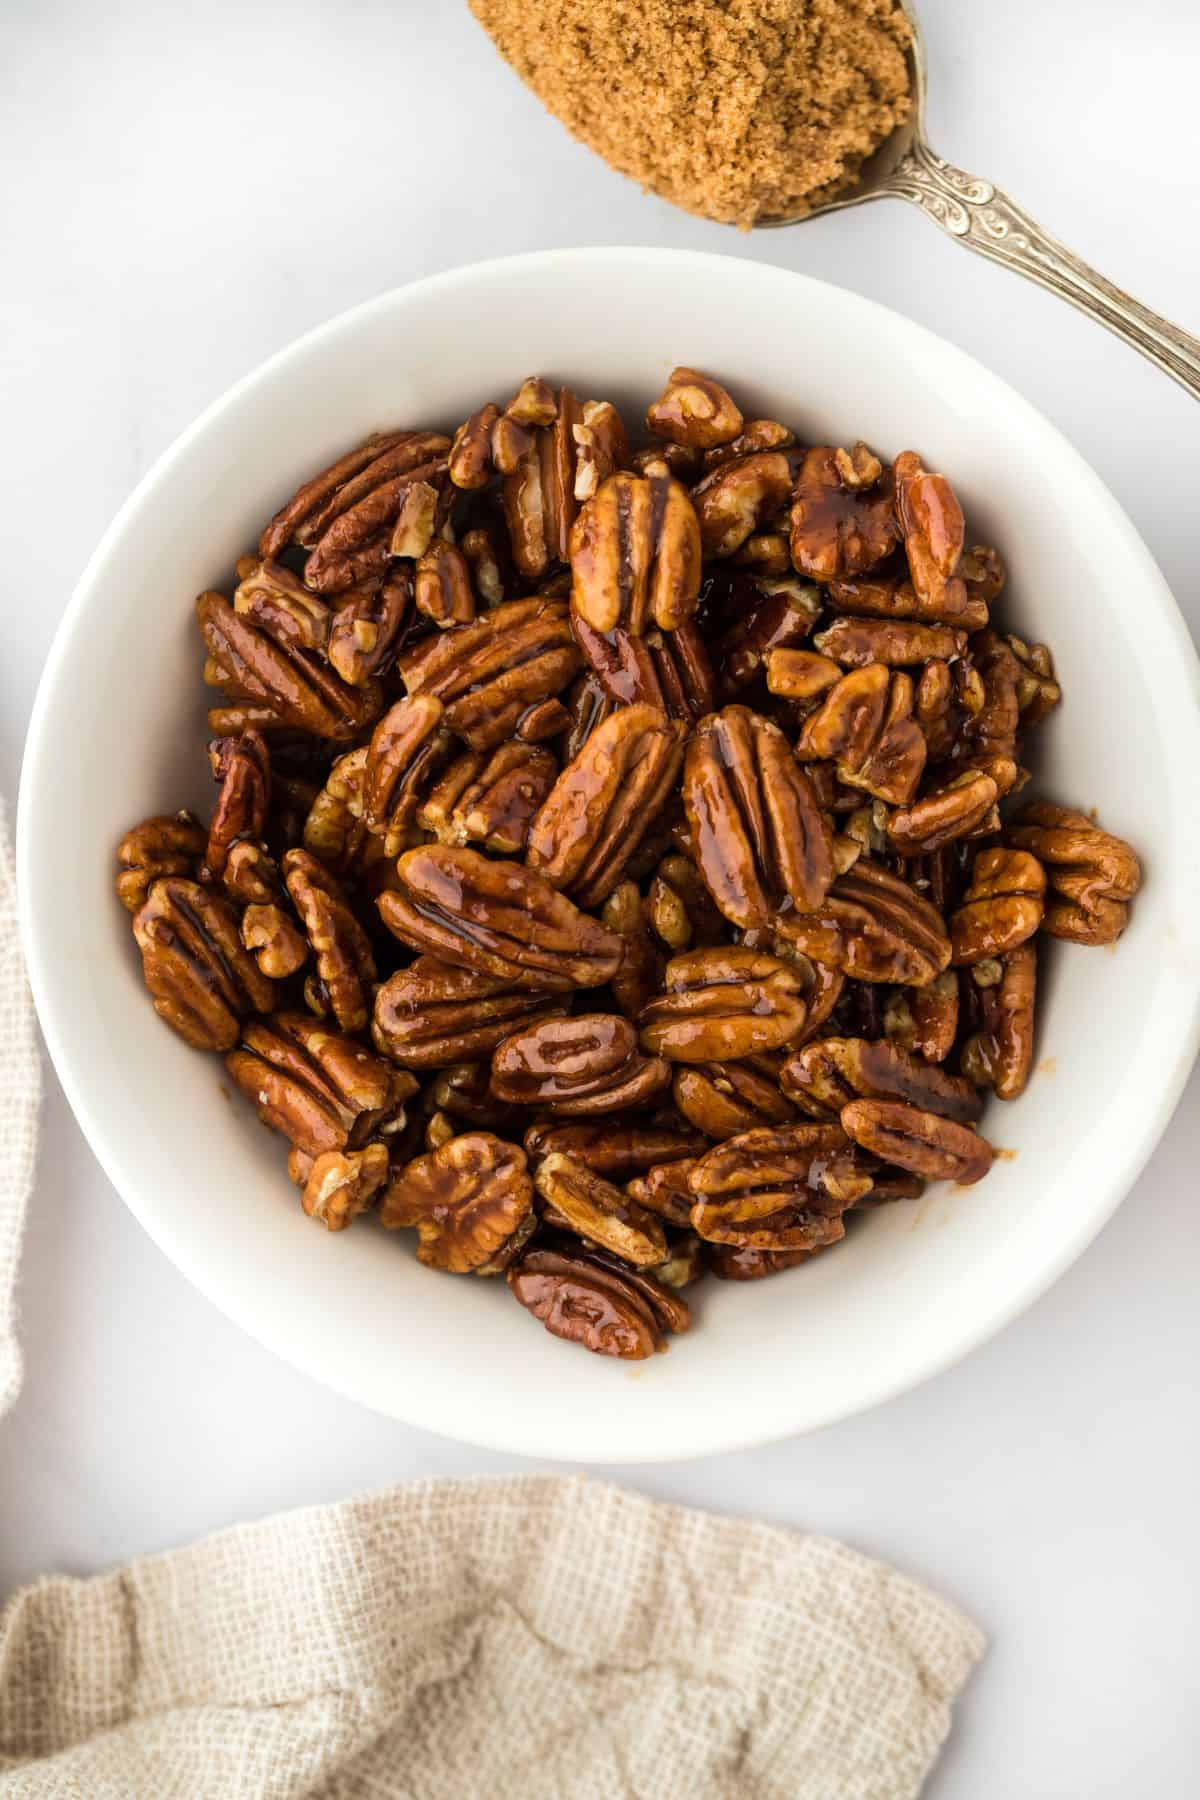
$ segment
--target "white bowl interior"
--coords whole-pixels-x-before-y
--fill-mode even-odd
[[[490,1446],[583,1461],[665,1458],[727,1448],[821,1425],[937,1371],[999,1327],[1062,1272],[1116,1205],[1165,1124],[1193,1051],[1198,980],[1196,935],[1188,916],[1200,884],[1190,785],[1198,765],[1194,654],[1161,577],[1120,509],[1065,441],[1021,399],[972,360],[894,314],[834,288],[758,264],[680,253],[603,249],[526,257],[452,273],[384,297],[310,335],[224,397],[165,457],[117,519],[84,577],[48,666],[30,738],[20,807],[20,872],[27,944],[41,1019],[68,1097],[109,1176],[162,1247],[217,1304],[278,1353],[381,1412]],[[124,829],[150,812],[211,803],[193,596],[228,579],[232,563],[298,480],[373,427],[456,422],[484,397],[501,397],[534,368],[638,411],[678,360],[718,372],[750,412],[783,417],[814,441],[865,438],[890,453],[912,445],[955,481],[975,540],[996,542],[1012,570],[1004,620],[1052,646],[1067,699],[1037,740],[1038,789],[1098,815],[1143,854],[1147,887],[1115,952],[1058,947],[1046,960],[1036,1079],[1016,1105],[991,1105],[984,1128],[1007,1154],[983,1185],[877,1211],[813,1265],[753,1286],[705,1283],[693,1333],[647,1364],[610,1363],[552,1341],[498,1284],[433,1275],[415,1263],[410,1242],[365,1223],[332,1238],[303,1217],[284,1170],[285,1149],[230,1092],[220,1061],[187,1051],[151,1013],[127,923],[111,892],[113,846]]]

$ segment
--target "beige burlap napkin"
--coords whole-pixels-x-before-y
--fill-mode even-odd
[[[21,1381],[21,1361],[16,1332],[16,1285],[19,1248],[33,1179],[41,1074],[33,1012],[20,946],[13,862],[4,800],[0,797],[0,1416],[15,1399]]]

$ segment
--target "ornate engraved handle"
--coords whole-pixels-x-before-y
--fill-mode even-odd
[[[930,218],[970,249],[1039,283],[1091,316],[1159,366],[1194,396],[1200,399],[1200,340],[1158,315],[1115,286],[1038,225],[1036,221],[991,184],[949,164],[918,140],[874,193],[905,198],[919,205]]]

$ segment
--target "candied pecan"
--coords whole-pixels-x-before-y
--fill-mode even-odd
[[[999,597],[1005,586],[1007,577],[1005,565],[996,548],[976,545],[964,551],[959,564],[958,573],[973,596],[987,605]]]
[[[616,408],[609,402],[584,402],[581,421],[573,425],[576,460],[573,496],[580,504],[592,498],[609,476],[626,466],[629,457],[624,424]]]
[[[804,701],[819,698],[843,678],[843,669],[828,656],[800,649],[779,647],[770,649],[766,658],[766,679],[769,692],[786,698]]]
[[[622,939],[576,907],[535,872],[516,865],[493,862],[470,850],[428,845],[405,853],[396,865],[400,891],[382,893],[377,904],[386,927],[404,942],[462,966],[505,978],[524,987],[554,991],[601,985],[617,972],[623,953]]]
[[[701,1134],[683,1127],[643,1122],[636,1118],[606,1118],[599,1123],[558,1124],[538,1121],[526,1130],[523,1144],[528,1156],[535,1161],[554,1153],[567,1155],[584,1164],[595,1173],[620,1180],[644,1174],[658,1165],[697,1154],[707,1146]]]
[[[883,1024],[885,1035],[900,1047],[933,1063],[944,1063],[953,1048],[957,1034],[960,1004],[959,979],[956,970],[946,970],[925,987],[895,989],[885,1005]]]
[[[537,597],[498,605],[472,622],[440,632],[400,655],[399,667],[410,696],[425,695],[443,701],[446,725],[476,750],[487,750],[511,737],[523,713],[536,702],[561,692],[580,666],[581,656],[572,636],[565,602]]]
[[[382,690],[375,680],[354,688],[342,680],[310,651],[285,649],[238,614],[219,593],[211,592],[199,596],[197,613],[205,646],[222,672],[222,684],[235,683],[242,698],[268,705],[275,723],[290,726],[318,737],[340,740],[356,737],[377,717],[382,707]]]
[[[676,1061],[702,1063],[742,1059],[750,1055],[779,1048],[795,1040],[803,1029],[806,1012],[801,974],[778,957],[742,947],[715,947],[688,951],[671,959],[665,973],[665,992],[647,1005],[641,1016],[641,1042],[647,1051]]]
[[[331,767],[324,786],[313,801],[303,827],[303,846],[336,873],[346,874],[356,867],[367,831],[363,818],[363,785],[369,746],[364,745],[339,757]]]
[[[950,961],[950,943],[941,916],[911,885],[863,857],[848,872],[836,879],[822,907],[815,914],[790,914],[777,921],[774,929],[815,961],[829,964],[857,981],[925,986],[941,974]]]
[[[597,674],[590,667],[584,669],[573,682],[567,697],[568,726],[562,754],[567,762],[572,761],[587,742],[593,731],[611,715],[617,703],[607,693]]]
[[[403,490],[388,546],[390,557],[416,561],[425,555],[434,536],[438,521],[441,486],[424,479],[413,479]]]
[[[836,447],[822,446],[806,451],[795,487],[791,513],[791,549],[793,565],[800,573],[822,582],[865,574],[879,565],[895,549],[901,535],[893,504],[894,496],[891,472],[882,471],[874,487],[846,486]]]
[[[412,442],[396,447],[348,482],[330,500],[304,532],[313,546],[304,570],[305,585],[320,593],[338,595],[371,575],[383,573],[391,556],[418,556],[427,545],[437,523],[446,481],[448,440],[438,433],[413,434]]]
[[[903,856],[928,854],[972,833],[992,818],[999,791],[995,778],[981,770],[969,770],[957,776],[945,786],[929,792],[908,806],[893,813],[886,823],[887,846]]]
[[[786,1124],[795,1118],[795,1108],[779,1089],[779,1069],[769,1057],[761,1056],[742,1061],[679,1066],[674,1073],[673,1094],[677,1108],[691,1124],[711,1138],[719,1140],[759,1127]]]
[[[368,748],[363,775],[362,792],[363,819],[369,830],[384,838],[389,856],[399,851],[428,786],[449,759],[454,749],[445,724],[445,709],[441,700],[428,693],[419,693],[396,702],[376,725]]]
[[[965,1040],[960,1055],[960,1065],[966,1077],[980,1086],[990,1086],[1000,1100],[1015,1100],[1026,1088],[1032,1067],[1037,970],[1036,946],[1031,940],[1002,956],[1000,981],[980,991],[978,1003],[982,1014],[981,1029]]]
[[[661,861],[650,884],[646,905],[647,916],[658,937],[672,951],[708,947],[725,941],[725,922],[701,874],[687,857],[671,853]]]
[[[282,907],[273,903],[253,903],[247,906],[240,923],[240,935],[244,947],[253,954],[262,974],[273,979],[284,979],[298,971],[308,958],[309,946],[306,938]]]
[[[915,452],[905,451],[893,463],[896,511],[900,522],[913,590],[927,611],[937,609],[945,619],[960,618],[970,599],[959,571],[963,551],[965,528],[961,507],[946,477],[926,470]]]
[[[309,591],[301,580],[283,565],[270,560],[250,556],[239,559],[237,566],[239,583],[233,594],[234,609],[283,647],[324,652],[328,643],[332,613],[329,606]]]
[[[274,1001],[274,984],[261,971],[241,942],[238,917],[229,903],[202,884],[173,874],[154,881],[132,921],[134,936],[142,955],[143,976],[158,1015],[192,1047],[203,1050],[225,1051],[237,1042],[240,1019],[250,1012],[269,1010]]]
[[[803,1046],[784,1065],[779,1078],[782,1091],[809,1115],[820,1119],[837,1115],[843,1106],[855,1098],[897,1099],[962,1123],[974,1123],[983,1111],[978,1093],[968,1080],[949,1074],[935,1064],[929,1064],[888,1040],[870,1042],[862,1038],[827,1037]]]
[[[579,1344],[594,1353],[639,1361],[667,1347],[657,1311],[643,1296],[631,1275],[600,1264],[594,1256],[533,1248],[508,1271],[507,1278],[515,1298],[555,1336]]]
[[[523,1150],[486,1132],[471,1132],[452,1138],[440,1148],[410,1162],[393,1174],[380,1206],[380,1222],[386,1229],[417,1228],[418,1238],[417,1258],[425,1265],[455,1273],[470,1273],[489,1263],[520,1228],[532,1209],[533,1191]]]
[[[429,545],[417,563],[414,580],[414,596],[417,609],[441,629],[472,621],[477,613],[469,565],[461,550],[444,539],[439,539]]]
[[[881,572],[833,579],[828,586],[829,600],[840,612],[890,620],[914,620],[949,626],[970,633],[982,629],[988,623],[988,607],[975,591],[959,580],[947,584],[930,599],[918,594],[912,582],[899,574]]]
[[[674,1292],[697,1283],[706,1274],[708,1247],[690,1228],[676,1234],[669,1243],[668,1254],[664,1262],[637,1274],[639,1280],[652,1280],[660,1287]]]
[[[214,740],[209,747],[210,765],[220,788],[210,824],[204,862],[204,878],[218,880],[224,875],[231,847],[241,839],[260,839],[264,831],[270,799],[270,757],[266,742],[256,730],[247,730],[237,737]]]
[[[486,521],[463,532],[459,546],[469,567],[474,591],[487,608],[498,605],[515,594],[515,577],[503,526]]]
[[[924,623],[914,620],[869,619],[840,616],[813,638],[813,643],[821,653],[846,667],[861,668],[873,663],[897,666],[924,664],[932,658],[951,660],[962,655],[967,645],[966,633],[945,625]]]
[[[237,1087],[254,1103],[261,1121],[288,1138],[296,1148],[315,1157],[329,1150],[362,1147],[385,1123],[394,1126],[404,1123],[395,1107],[416,1089],[412,1077],[397,1073],[353,1039],[332,1031],[307,1014],[280,1013],[247,1022],[241,1033],[241,1045],[226,1056],[226,1066]]]
[[[362,1030],[368,1022],[370,990],[377,973],[368,937],[352,912],[337,880],[319,860],[302,848],[285,853],[282,866],[286,886],[313,952],[316,972],[305,992],[315,1011],[331,1014],[341,1030],[349,1032]]]
[[[351,687],[363,687],[388,671],[398,652],[413,592],[413,577],[406,565],[392,569],[381,581],[368,583],[342,598],[331,624],[326,654],[332,669]]]
[[[430,1152],[441,1148],[459,1134],[451,1116],[441,1111],[433,1111],[426,1121],[424,1136],[425,1149]]]
[[[294,1149],[289,1159],[289,1169],[298,1173],[304,1168],[301,1199],[304,1212],[321,1223],[331,1232],[345,1229],[356,1216],[369,1210],[388,1176],[389,1162],[387,1147],[380,1143],[372,1143],[357,1151],[331,1150],[311,1159]]]
[[[1047,876],[1038,858],[1026,850],[1009,850],[998,847],[980,851],[974,860],[971,882],[960,906],[949,919],[954,965],[973,964],[984,958],[997,956],[1030,938],[1042,924]]]
[[[740,582],[735,592],[743,604],[713,645],[713,659],[723,692],[732,695],[748,685],[757,676],[774,651],[802,644],[821,612],[820,589],[791,575],[778,579],[757,578]]]
[[[577,1158],[561,1153],[552,1153],[541,1159],[534,1176],[535,1186],[555,1224],[609,1251],[636,1267],[649,1267],[666,1259],[667,1245],[660,1220]]]
[[[884,664],[874,663],[844,675],[807,719],[795,753],[803,760],[835,760],[840,780],[894,804],[905,805],[914,797],[927,755],[925,739],[913,716],[913,685],[908,674],[890,671]]]
[[[861,1099],[843,1106],[840,1116],[844,1132],[869,1153],[925,1179],[954,1181],[960,1185],[972,1185],[989,1171],[994,1153],[989,1143],[968,1126],[901,1102]]]
[[[841,1214],[871,1189],[871,1174],[838,1125],[805,1124],[746,1131],[713,1148],[694,1164],[687,1179],[696,1198],[691,1215],[693,1228],[706,1240],[750,1249],[777,1250],[814,1249],[837,1241],[845,1234]]]
[[[683,755],[684,726],[653,708],[636,704],[622,709],[598,726],[576,757],[561,772],[530,825],[525,853],[527,865],[588,909],[600,905],[620,882],[627,862],[674,787]]]
[[[498,852],[517,855],[524,849],[531,822],[553,787],[558,769],[552,753],[519,740],[499,746],[488,754],[467,750],[452,762],[431,789],[417,812],[417,822],[441,841],[457,845],[477,841]]]
[[[125,834],[117,848],[118,872],[115,885],[120,902],[131,913],[137,912],[146,900],[150,886],[161,877],[176,875],[191,877],[195,875],[205,852],[207,835],[190,812],[181,811],[173,815],[159,815],[149,818]]]
[[[538,582],[555,564],[568,562],[572,528],[579,513],[575,495],[577,451],[574,428],[583,421],[579,399],[565,387],[558,391],[555,419],[545,425],[531,428],[528,445],[515,457],[505,454],[493,432],[493,453],[504,472],[501,494],[514,563],[521,577]],[[504,419],[497,421],[496,432],[503,429]],[[518,433],[527,429],[512,420]]]
[[[334,519],[354,508],[358,502],[379,492],[383,487],[448,449],[450,440],[439,434],[414,431],[399,431],[374,435],[306,483],[272,519],[262,533],[259,548],[262,558],[275,558],[293,541],[307,547],[315,546]]]
[[[534,744],[562,736],[570,727],[571,717],[563,703],[556,697],[550,697],[536,701],[521,713],[516,726],[516,736],[523,743]]]
[[[595,632],[579,615],[573,619],[573,631],[578,645],[608,698],[621,705],[647,704],[690,724],[712,708],[714,691],[712,670],[702,636],[691,621],[674,631],[650,630],[639,636],[619,627],[608,633]]]
[[[777,1251],[746,1248],[736,1245],[721,1244],[710,1246],[708,1260],[711,1271],[719,1279],[735,1281],[758,1280],[806,1262],[819,1253],[820,1248]]]
[[[1017,681],[1017,699],[1021,724],[1027,728],[1040,722],[1061,702],[1062,690],[1054,676],[1053,660],[1047,646],[1039,643],[1029,644],[1013,634],[1008,634],[1005,640],[1022,669]]]
[[[1026,806],[1006,833],[1011,843],[1035,854],[1043,865],[1054,897],[1046,908],[1042,926],[1049,935],[1083,944],[1103,944],[1115,941],[1128,924],[1128,904],[1141,885],[1141,867],[1133,849],[1123,840],[1100,829],[1088,815],[1045,801]]]
[[[743,927],[763,927],[777,911],[789,906],[806,912],[820,905],[833,879],[831,830],[806,775],[779,728],[742,706],[732,705],[701,723],[688,747],[683,786],[685,807],[700,870],[718,908],[733,924]]]
[[[485,487],[491,479],[494,471],[492,459],[492,433],[500,414],[499,406],[489,403],[470,415],[454,434],[448,457],[448,472],[452,483],[460,489],[471,490]]]
[[[956,759],[975,767],[983,767],[996,778],[999,762],[1006,762],[1013,772],[1007,784],[998,783],[1002,795],[1010,789],[1016,777],[1015,756],[1017,732],[1020,720],[1018,694],[1022,668],[1007,643],[995,633],[989,631],[974,637],[972,644],[972,656],[982,688],[980,704],[968,711],[955,752]]]
[[[690,1227],[691,1211],[695,1198],[688,1184],[688,1178],[697,1159],[708,1147],[706,1140],[701,1140],[699,1148],[687,1156],[652,1165],[646,1172],[627,1181],[626,1192],[636,1203],[674,1227],[685,1229]]]
[[[527,1027],[557,1014],[562,1006],[549,992],[441,961],[426,954],[386,980],[375,995],[372,1035],[379,1051],[401,1065],[413,1069],[435,1068],[488,1056],[515,1029]]]
[[[788,448],[795,444],[795,434],[779,421],[768,419],[757,419],[747,422],[737,436],[726,442],[705,449],[703,457],[703,469],[705,473],[730,461],[754,452]]]
[[[519,1030],[499,1043],[492,1055],[492,1090],[499,1099],[515,1104],[536,1105],[559,1117],[589,1116],[646,1104],[671,1083],[670,1065],[662,1058],[647,1058],[640,1053],[635,1028],[618,1014],[595,1013],[547,1019]]]
[[[792,471],[788,456],[782,451],[760,451],[726,462],[709,472],[691,489],[691,500],[698,518],[701,543],[705,557],[724,558],[734,553],[786,504],[792,489]]]
[[[602,635],[620,627],[637,638],[653,624],[666,632],[682,625],[694,614],[699,593],[701,554],[699,523],[686,491],[669,477],[641,477],[623,471],[609,477],[581,510],[571,535],[570,556],[572,575],[571,606],[574,617]]]
[[[640,476],[670,476],[686,486],[699,477],[703,467],[703,453],[697,449],[667,441],[660,441],[633,451],[628,457],[628,467]]]
[[[754,531],[728,560],[739,569],[745,569],[754,577],[779,578],[792,577],[789,539],[784,531]]]
[[[496,1100],[490,1088],[490,1064],[468,1062],[451,1064],[437,1070],[425,1093],[427,1102],[453,1119],[467,1121],[471,1126],[506,1134],[514,1121],[513,1109]]]
[[[725,388],[712,378],[688,366],[678,366],[671,371],[664,391],[648,408],[645,417],[646,429],[654,436],[690,448],[705,450],[728,443],[743,430],[743,415]]]

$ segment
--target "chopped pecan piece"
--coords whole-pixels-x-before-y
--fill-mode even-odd
[[[553,788],[558,771],[552,753],[516,739],[485,754],[468,750],[454,760],[434,785],[417,812],[417,822],[443,842],[462,845],[475,840],[502,854],[519,854],[524,849],[532,821]]]
[[[764,530],[753,532],[733,554],[729,561],[739,569],[745,569],[754,577],[778,578],[789,577],[793,580],[788,535],[782,531]]]
[[[692,1213],[692,1226],[704,1240],[752,1249],[780,1251],[818,1248],[837,1241],[845,1234],[841,1214],[871,1189],[872,1177],[862,1158],[848,1145],[845,1132],[837,1125],[803,1124],[749,1131],[713,1148],[693,1166],[687,1179],[696,1198]]]
[[[1002,972],[999,982],[978,991],[978,1003],[982,1016],[981,1029],[967,1038],[961,1050],[960,1064],[966,1077],[980,1086],[990,1086],[1000,1100],[1014,1100],[1024,1091],[1032,1068],[1037,970],[1037,956],[1034,941],[1028,941],[1001,957]]]
[[[1021,725],[1027,728],[1041,722],[1061,701],[1062,691],[1054,676],[1053,660],[1047,645],[1037,643],[1028,644],[1014,634],[1008,634],[1005,640],[1022,668],[1017,682],[1017,698]]]
[[[980,1098],[972,1083],[925,1062],[892,1042],[830,1036],[805,1045],[786,1062],[780,1074],[781,1089],[805,1112],[818,1119],[838,1116],[843,1106],[857,1098],[899,1100],[962,1123],[974,1123],[983,1111]]]
[[[672,951],[707,947],[724,942],[726,925],[701,874],[687,857],[670,853],[660,863],[650,883],[646,905],[649,922],[665,946]]]
[[[328,662],[341,679],[353,687],[363,687],[389,670],[395,659],[408,618],[414,578],[407,566],[401,565],[392,569],[381,581],[368,583],[342,598],[331,624],[327,649]]]
[[[820,590],[812,584],[799,581],[794,575],[776,579],[759,579],[739,583],[735,592],[744,604],[715,642],[713,656],[723,692],[732,695],[747,687],[776,653],[803,643],[821,614]]]
[[[599,1175],[621,1180],[645,1174],[657,1165],[698,1154],[707,1146],[700,1133],[681,1127],[645,1123],[636,1118],[626,1119],[606,1118],[600,1123],[557,1124],[544,1122],[535,1123],[525,1132],[524,1147],[528,1156],[536,1161],[555,1153],[571,1156]]]
[[[267,705],[271,722],[290,726],[321,738],[344,740],[358,736],[380,714],[383,692],[376,681],[352,688],[308,650],[286,650],[238,614],[221,595],[210,591],[197,601],[197,613],[205,645],[221,672],[222,685],[235,684],[240,698]]]
[[[732,460],[754,452],[787,448],[795,444],[795,434],[779,421],[770,419],[756,419],[747,422],[739,434],[727,442],[707,448],[703,456],[703,470],[705,474]]]
[[[262,974],[272,979],[284,979],[298,971],[308,959],[309,946],[305,937],[281,906],[273,903],[251,903],[241,918],[240,931],[243,946],[252,953]]]
[[[1010,842],[1035,855],[1043,865],[1054,897],[1046,908],[1042,926],[1049,935],[1083,944],[1104,944],[1116,941],[1128,923],[1129,902],[1141,887],[1141,866],[1131,847],[1123,840],[1100,829],[1088,815],[1045,801],[1026,806],[1006,833]]]
[[[913,717],[913,686],[909,675],[890,671],[884,664],[874,663],[844,675],[807,719],[795,753],[803,760],[835,760],[841,781],[865,790],[892,804],[905,805],[914,797],[926,760],[926,742]]]
[[[721,1140],[759,1127],[785,1125],[795,1118],[795,1109],[779,1088],[779,1070],[769,1057],[761,1056],[742,1061],[677,1066],[673,1083],[673,1095],[679,1111],[695,1127],[709,1138]]]
[[[626,1192],[632,1200],[673,1227],[690,1230],[691,1212],[695,1197],[688,1184],[688,1178],[698,1156],[708,1148],[707,1143],[703,1139],[694,1153],[652,1166],[645,1173],[626,1182]]]
[[[673,958],[665,971],[665,994],[651,1001],[641,1015],[641,1042],[648,1052],[681,1062],[700,1063],[737,1060],[786,1045],[797,1039],[805,1024],[804,981],[797,970],[775,956],[741,947],[690,950]]]
[[[961,905],[949,919],[954,965],[972,964],[1012,949],[1032,936],[1042,924],[1047,876],[1038,858],[1026,850],[990,848],[975,855],[971,881]]]
[[[600,1263],[596,1256],[533,1248],[509,1271],[507,1278],[515,1298],[540,1321],[551,1334],[581,1345],[594,1353],[638,1361],[666,1348],[664,1329],[686,1329],[686,1322],[673,1328],[659,1308],[670,1296],[652,1280]],[[662,1300],[654,1306],[643,1294],[651,1286]]]
[[[210,824],[204,862],[204,878],[218,880],[224,875],[232,847],[242,839],[261,840],[268,815],[271,779],[269,750],[260,733],[249,729],[237,737],[214,740],[209,746],[210,766],[221,786]]]
[[[956,970],[947,970],[926,987],[898,988],[889,996],[884,1013],[884,1030],[887,1037],[902,1048],[932,1063],[944,1063],[953,1048],[957,1034],[960,1005],[959,980]]]
[[[376,993],[372,1032],[378,1051],[405,1067],[415,1069],[438,1068],[487,1056],[516,1029],[524,1029],[559,1013],[562,1004],[551,993],[424,955],[386,980]]]
[[[645,418],[646,429],[654,436],[688,448],[706,450],[730,443],[743,431],[743,415],[725,388],[712,378],[688,366],[678,366],[672,370],[662,395],[649,406]]]
[[[625,866],[674,787],[683,754],[684,727],[652,707],[637,705],[622,709],[598,726],[574,760],[561,772],[530,826],[525,856],[529,867],[572,895],[585,909],[599,906],[620,882]]]
[[[769,650],[766,659],[766,675],[768,691],[773,694],[801,701],[813,700],[826,693],[842,679],[843,669],[828,656],[804,650],[780,647]]]
[[[363,1029],[368,1022],[370,991],[377,973],[368,937],[352,912],[337,880],[323,864],[303,848],[286,852],[282,866],[286,886],[313,951],[316,973],[306,991],[315,1011],[332,1016],[341,1030],[351,1032]]]
[[[303,827],[303,846],[336,873],[347,874],[357,865],[367,831],[363,818],[363,792],[368,746],[364,745],[337,758],[329,771],[325,785],[314,798]]]
[[[400,655],[399,667],[410,696],[423,695],[443,701],[445,725],[477,750],[489,750],[512,735],[523,713],[536,702],[561,692],[581,665],[580,653],[572,637],[566,604],[561,601],[536,597],[498,605],[471,623],[444,630]]]
[[[664,440],[631,452],[628,461],[630,469],[642,476],[670,476],[686,486],[699,477],[703,468],[703,453],[697,449]]]
[[[453,1138],[438,1149],[415,1159],[393,1175],[381,1203],[380,1220],[385,1229],[417,1228],[417,1259],[427,1266],[455,1273],[475,1272],[492,1261],[524,1223],[532,1208],[533,1191],[523,1150],[486,1132],[470,1132]]]
[[[312,1159],[293,1149],[288,1165],[294,1179],[303,1171],[301,1200],[304,1212],[322,1224],[331,1232],[345,1229],[355,1217],[369,1210],[388,1176],[389,1162],[387,1147],[380,1143],[372,1143],[357,1151],[330,1150]]]
[[[822,583],[864,574],[881,564],[897,545],[901,534],[894,508],[893,482],[890,472],[882,471],[874,487],[847,486],[837,447],[823,446],[806,451],[795,487],[791,513],[791,550],[794,567],[802,574]]]
[[[145,903],[150,886],[161,877],[176,875],[194,877],[206,850],[207,835],[189,811],[181,811],[175,814],[151,817],[132,829],[122,838],[117,850],[118,873],[115,884],[120,903],[133,914]]]
[[[470,567],[462,551],[444,539],[438,539],[427,547],[417,563],[414,580],[414,596],[417,609],[441,629],[472,621],[476,614],[475,598],[471,580]]]
[[[165,876],[153,882],[143,905],[133,917],[133,933],[142,956],[144,979],[159,1016],[193,1048],[223,1052],[237,1043],[240,1020],[249,1012],[268,1011],[274,1002],[274,983],[264,975],[241,942],[238,917],[229,903],[210,889],[182,876]]]
[[[620,883],[604,903],[600,915],[603,924],[620,937],[623,943],[622,961],[612,980],[613,995],[618,1007],[628,1018],[637,1019],[643,1007],[658,990],[662,972],[662,959],[650,936],[639,890],[631,879]]]
[[[702,722],[688,748],[683,788],[685,806],[699,868],[718,908],[734,925],[761,927],[787,905],[807,912],[820,905],[833,879],[832,833],[810,783],[779,728],[742,706],[734,705]]]
[[[665,1260],[668,1248],[660,1220],[575,1157],[553,1152],[540,1161],[533,1181],[555,1224],[607,1250],[636,1267],[648,1267]]]
[[[891,666],[922,665],[933,658],[951,660],[962,655],[967,645],[966,633],[945,625],[924,623],[914,620],[867,619],[841,616],[813,638],[814,645],[823,655],[846,667],[861,668],[873,663]]]
[[[653,624],[667,632],[686,623],[695,611],[700,585],[701,546],[699,524],[685,489],[668,477],[645,478],[622,472],[611,476],[581,510],[571,536],[570,555],[572,574],[571,606],[574,616],[596,632],[607,635],[619,627],[638,638]]]
[[[237,564],[239,583],[233,595],[234,609],[283,647],[324,652],[328,642],[332,615],[329,606],[309,591],[301,580],[280,563],[253,557],[243,557]]]
[[[577,908],[535,872],[515,865],[490,861],[470,850],[428,845],[406,852],[397,863],[399,891],[382,893],[377,904],[384,923],[400,940],[458,965],[508,979],[523,986],[552,991],[601,985],[617,972],[623,953],[622,939]]]
[[[644,1057],[639,1051],[635,1028],[621,1015],[596,1013],[546,1019],[520,1030],[499,1043],[492,1056],[492,1090],[500,1100],[515,1104],[536,1105],[560,1117],[578,1117],[613,1112],[647,1103],[669,1085],[672,1071],[665,1059]]]
[[[483,524],[464,531],[459,546],[469,566],[474,590],[485,607],[495,607],[515,594],[515,578],[503,529],[500,525]]]
[[[367,751],[362,788],[363,819],[369,830],[384,838],[389,856],[397,854],[404,844],[406,833],[414,818],[426,790],[452,754],[453,744],[444,722],[445,709],[441,700],[428,693],[419,693],[394,703],[375,728]]]
[[[993,776],[981,770],[969,770],[957,776],[945,786],[929,792],[908,806],[895,811],[887,821],[886,834],[889,848],[903,856],[925,855],[973,833],[992,818],[999,791]]]
[[[361,1147],[385,1125],[395,1128],[404,1122],[396,1107],[416,1089],[411,1076],[399,1074],[353,1039],[334,1032],[305,1014],[281,1013],[246,1023],[239,1047],[226,1056],[226,1066],[236,1085],[255,1105],[262,1122],[287,1137],[296,1148],[314,1157],[330,1150]]]
[[[861,1099],[844,1106],[840,1115],[843,1131],[866,1151],[927,1180],[952,1180],[961,1185],[972,1185],[989,1171],[994,1153],[986,1140],[964,1125],[904,1103]]]
[[[573,494],[576,502],[583,503],[593,498],[605,480],[628,463],[628,450],[624,424],[617,410],[611,403],[590,401],[584,404],[581,421],[573,426],[576,460]]]
[[[792,470],[788,455],[779,450],[756,452],[728,461],[706,474],[690,492],[699,525],[701,543],[705,557],[724,558],[733,554],[786,504],[792,488]]]
[[[950,961],[951,946],[940,914],[906,882],[864,858],[835,881],[822,907],[815,914],[790,914],[775,923],[777,932],[815,961],[826,963],[859,981],[924,987],[942,973]]]
[[[497,1100],[491,1091],[489,1063],[453,1063],[435,1073],[425,1093],[425,1101],[453,1120],[466,1121],[470,1126],[506,1135],[514,1123],[513,1109]]]

